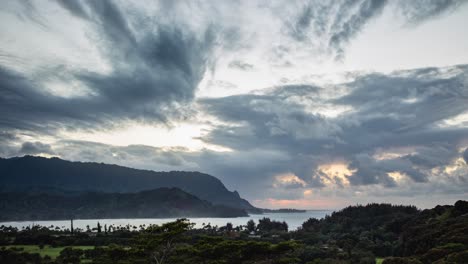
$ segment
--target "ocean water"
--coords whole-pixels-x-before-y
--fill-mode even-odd
[[[276,213],[254,214],[246,217],[226,218],[189,218],[191,222],[195,223],[195,227],[199,228],[208,223],[214,226],[225,226],[228,222],[233,224],[233,226],[245,225],[252,218],[257,224],[259,219],[266,217],[278,221],[285,221],[288,225],[290,230],[294,230],[301,226],[303,222],[310,218],[315,218],[320,219],[333,212],[329,210],[311,210],[306,212],[294,213]],[[103,226],[105,225],[124,226],[128,225],[135,226],[154,224],[162,224],[176,220],[176,218],[145,218],[133,219],[130,218],[126,219],[73,219],[74,228],[80,228],[86,230],[87,225],[91,228],[96,227],[98,222]],[[28,221],[6,222],[0,222],[0,226],[2,225],[15,227],[19,229],[34,225],[59,227],[63,229],[70,228],[70,220],[52,220],[50,221]]]

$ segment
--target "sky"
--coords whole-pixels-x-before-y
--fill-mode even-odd
[[[10,157],[27,155],[54,156],[69,160],[101,162],[157,171],[183,170],[204,172],[219,178],[231,190],[235,190],[257,207],[274,208],[338,209],[348,205],[375,202],[411,204],[424,208],[468,198],[468,1],[452,0],[252,1],[119,1],[66,0],[48,1],[24,1],[4,1],[0,10],[0,157]]]

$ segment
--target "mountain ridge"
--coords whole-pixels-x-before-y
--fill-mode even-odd
[[[176,188],[159,188],[135,193],[119,193],[85,192],[70,196],[46,193],[26,193],[18,192],[0,193],[0,221],[50,220],[83,219],[114,218],[160,218],[183,217],[232,217],[247,216],[246,210],[219,205],[214,205],[193,195]]]
[[[136,169],[113,164],[108,164],[93,162],[68,161],[56,157],[48,158],[33,156],[23,156],[25,157],[0,158],[0,191],[6,192],[17,191],[22,191],[33,188],[40,190],[57,188],[66,191],[72,191],[120,192],[122,193],[135,192],[166,187],[173,187],[178,188],[199,198],[217,205],[221,205],[253,211],[259,211],[246,200],[241,198],[237,191],[229,191],[219,179],[211,175],[199,172],[176,171],[160,172],[149,170]]]

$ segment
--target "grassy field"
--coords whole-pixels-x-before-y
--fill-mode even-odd
[[[7,246],[7,248],[10,248],[14,247],[19,248],[23,248],[24,252],[31,253],[39,253],[42,257],[46,256],[50,256],[51,258],[55,259],[65,247],[51,247],[47,245],[42,248],[44,249],[40,249],[39,246],[35,245],[15,245],[13,246]],[[93,246],[74,246],[71,248],[78,249],[82,249],[84,250],[88,249],[92,249],[95,247]]]
[[[383,258],[376,258],[376,264],[382,264],[383,260],[385,259]]]

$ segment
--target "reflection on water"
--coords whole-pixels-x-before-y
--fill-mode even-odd
[[[298,213],[268,213],[260,215],[254,214],[247,217],[227,218],[189,218],[191,222],[195,223],[197,228],[203,227],[201,225],[210,223],[213,226],[224,226],[229,222],[234,225],[232,226],[245,225],[249,219],[253,219],[256,222],[263,217],[267,217],[273,220],[280,221],[285,221],[288,225],[290,230],[296,230],[305,221],[309,218],[317,218],[319,219],[331,214],[332,211],[326,210],[315,210]],[[158,219],[150,218],[145,219],[89,219],[83,220],[75,219],[73,222],[75,228],[80,228],[86,230],[86,226],[95,227],[99,221],[101,225],[127,226],[126,225],[136,226],[154,224],[160,224],[176,220],[176,218],[162,218]],[[48,227],[52,225],[55,227],[66,228],[70,228],[70,220],[62,220],[58,221],[54,220],[52,221],[32,221],[10,222],[1,222],[0,225],[16,227],[20,229],[28,226],[37,225]]]

